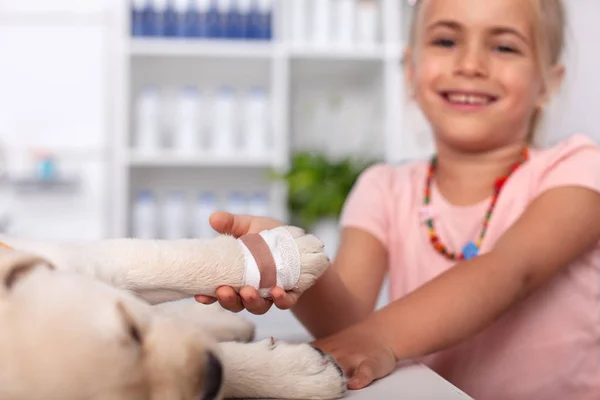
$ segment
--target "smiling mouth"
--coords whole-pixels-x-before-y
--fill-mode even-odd
[[[498,98],[494,96],[483,94],[478,93],[458,92],[453,92],[449,91],[447,92],[441,92],[441,96],[448,102],[453,105],[466,106],[486,106],[491,104],[498,100]]]

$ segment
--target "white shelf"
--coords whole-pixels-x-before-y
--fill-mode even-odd
[[[257,58],[262,59],[272,57],[274,49],[272,42],[221,40],[199,40],[169,39],[143,39],[135,38],[130,41],[130,53],[132,56],[155,57],[170,57],[174,56],[185,57],[216,57],[239,58]]]
[[[286,220],[287,216],[287,193],[285,183],[268,179],[267,169],[284,172],[295,150],[324,148],[329,144],[358,149],[363,154],[375,154],[387,161],[410,158],[415,147],[402,133],[414,129],[408,125],[401,64],[403,21],[402,13],[406,12],[406,0],[379,0],[380,7],[377,43],[371,46],[357,45],[344,47],[333,44],[325,48],[291,40],[291,0],[274,0],[273,28],[274,38],[270,41],[218,40],[165,38],[131,38],[129,3],[125,1],[119,10],[120,36],[113,38],[119,45],[114,58],[121,57],[116,71],[114,91],[117,95],[113,108],[115,123],[113,236],[129,235],[132,202],[136,190],[175,188],[186,190],[207,189],[223,194],[238,190],[249,191],[259,190],[269,192],[272,217]],[[273,152],[267,157],[251,157],[240,155],[221,157],[211,154],[183,156],[167,151],[154,155],[142,155],[131,148],[135,129],[133,102],[141,85],[152,84],[167,87],[175,87],[189,83],[205,89],[222,83],[241,88],[257,85],[267,87],[271,97],[270,129],[272,136]]]
[[[264,156],[250,156],[242,154],[240,155],[222,156],[206,153],[200,153],[196,155],[184,155],[171,152],[162,152],[159,154],[143,154],[135,152],[131,152],[127,160],[129,166],[134,167],[234,167],[257,167],[270,168],[275,165],[272,157]]]
[[[351,47],[347,48],[341,47],[321,48],[308,45],[293,45],[290,49],[290,56],[295,59],[316,60],[345,60],[352,61],[373,60],[377,61],[385,59],[385,52],[383,46],[363,47]]]

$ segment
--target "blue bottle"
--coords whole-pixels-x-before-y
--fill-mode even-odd
[[[229,11],[226,16],[226,34],[225,36],[229,39],[242,39],[244,36],[244,21],[242,13],[240,8],[239,3],[232,0],[233,2]]]
[[[208,11],[206,15],[206,25],[207,33],[206,37],[213,39],[221,39],[225,37],[226,31],[226,15],[224,16],[220,9],[218,0],[212,0]]]
[[[158,23],[157,18],[157,14],[152,0],[147,0],[146,5],[143,10],[141,18],[142,24],[142,36],[149,37],[156,36]]]
[[[172,0],[170,0],[167,4],[166,8],[163,14],[163,36],[173,38],[178,36],[178,13],[175,8],[175,5]]]
[[[131,35],[134,37],[144,37],[145,14],[150,5],[148,0],[133,0],[131,4]]]
[[[272,17],[272,0],[254,0],[249,16],[249,34],[248,39],[261,40],[270,40],[272,35],[271,31]]]
[[[250,21],[250,13],[252,6],[253,0],[237,0],[236,5],[237,11],[239,14],[239,22],[241,26],[240,39],[247,39],[251,38]]]

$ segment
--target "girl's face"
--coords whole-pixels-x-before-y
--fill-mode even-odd
[[[543,105],[546,97],[543,82],[537,62],[530,8],[524,0],[423,0],[417,21],[414,46],[407,54],[407,75],[414,97],[432,125],[438,141],[467,151],[492,149],[524,141],[527,136],[531,119],[536,107]],[[552,81],[561,78],[562,69],[550,73]]]

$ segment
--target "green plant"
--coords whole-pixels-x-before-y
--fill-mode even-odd
[[[288,199],[287,204],[293,224],[309,229],[319,220],[330,218],[338,219],[346,199],[358,177],[374,161],[368,161],[347,157],[337,160],[331,160],[323,154],[308,152],[297,152],[292,155],[290,168],[285,174],[275,174],[276,178],[285,180],[288,186]]]

